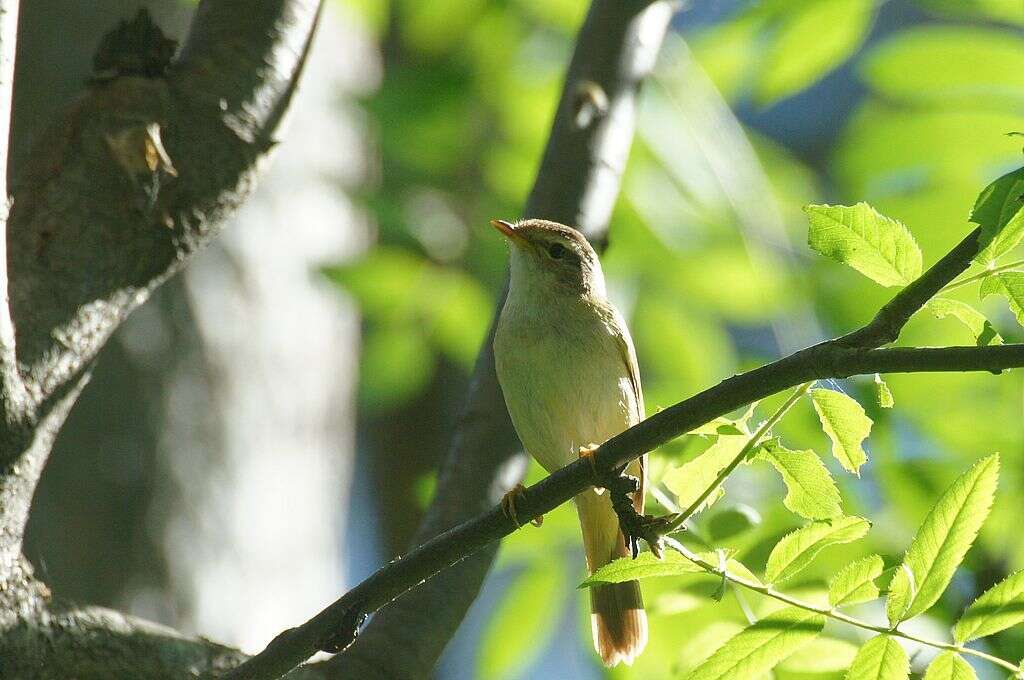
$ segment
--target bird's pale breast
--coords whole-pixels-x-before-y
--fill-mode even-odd
[[[635,423],[638,411],[627,368],[616,340],[601,317],[584,306],[561,310],[540,324],[535,316],[530,324],[513,306],[503,312],[495,337],[496,370],[512,420],[526,450],[551,472],[577,459],[580,446],[601,443]]]

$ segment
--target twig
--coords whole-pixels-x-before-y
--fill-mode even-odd
[[[1024,259],[1003,265],[985,270],[975,275],[969,276],[944,286],[940,292],[945,292],[952,291],[988,277],[1002,272],[1018,268],[1024,265]]]
[[[665,541],[666,545],[706,571],[731,583],[772,598],[792,606],[816,613],[853,626],[878,633],[901,638],[935,648],[973,656],[999,666],[1014,673],[1020,673],[1021,667],[1001,658],[965,646],[936,641],[899,630],[895,628],[872,624],[841,612],[834,608],[823,607],[806,602],[776,590],[770,585],[752,582],[731,573],[719,566],[706,561],[674,539],[667,537]]]
[[[783,405],[766,421],[760,427],[750,438],[730,463],[720,471],[715,480],[683,511],[669,518],[664,533],[671,533],[679,530],[707,499],[724,481],[760,442],[764,437],[800,399],[814,385],[812,381],[800,385]]]

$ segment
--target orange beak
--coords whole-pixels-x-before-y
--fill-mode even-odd
[[[521,234],[517,232],[514,224],[504,220],[495,219],[490,221],[489,223],[514,243],[524,244],[529,243]]]

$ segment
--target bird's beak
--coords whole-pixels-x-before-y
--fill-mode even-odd
[[[494,227],[510,240],[514,244],[526,245],[529,242],[524,238],[522,234],[518,233],[514,224],[504,220],[495,219],[490,221],[491,225]]]

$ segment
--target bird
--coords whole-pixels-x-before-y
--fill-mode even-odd
[[[584,456],[591,456],[597,446],[644,419],[644,402],[635,348],[623,317],[609,301],[599,257],[582,233],[572,227],[539,218],[513,222],[492,219],[491,223],[510,243],[509,289],[496,325],[493,348],[496,373],[510,417],[523,447],[550,473]],[[596,651],[606,666],[631,665],[647,644],[648,624],[639,584],[636,580],[590,587],[592,634]],[[607,492],[592,487],[574,497],[589,574],[612,561],[630,554]],[[641,481],[632,499],[637,512],[643,515],[646,455],[633,462],[624,470]],[[525,492],[521,484],[507,494],[502,506],[516,525],[515,496]]]

